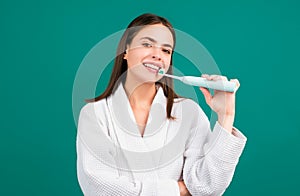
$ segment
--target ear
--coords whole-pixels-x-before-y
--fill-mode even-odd
[[[128,46],[127,46],[125,51],[123,59],[126,59],[127,61],[128,48]]]

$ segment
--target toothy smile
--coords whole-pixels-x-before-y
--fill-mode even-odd
[[[143,63],[144,66],[148,68],[152,69],[156,71],[159,71],[161,68],[161,66],[150,63]]]

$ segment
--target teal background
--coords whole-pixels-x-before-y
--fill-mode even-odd
[[[174,27],[190,34],[203,44],[215,59],[222,73],[230,78],[238,77],[242,85],[237,94],[237,111],[235,124],[248,138],[248,143],[237,167],[234,178],[225,195],[300,195],[299,182],[300,171],[299,166],[300,133],[299,112],[299,88],[298,84],[300,31],[300,4],[296,0],[250,1],[176,1],[141,0],[105,1],[46,1],[6,1],[0,1],[0,22],[1,26],[0,37],[1,56],[0,63],[1,106],[0,141],[1,156],[0,161],[1,174],[0,183],[0,195],[82,195],[76,176],[76,153],[75,148],[76,126],[74,122],[72,110],[72,89],[76,72],[82,60],[91,48],[107,36],[126,27],[129,22],[141,13],[150,12],[166,17],[171,21]],[[199,94],[201,105],[208,114],[209,110],[203,101],[203,97]],[[185,73],[194,72],[184,67]]]

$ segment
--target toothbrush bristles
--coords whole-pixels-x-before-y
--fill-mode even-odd
[[[162,68],[160,68],[158,72],[159,74],[164,75],[165,75],[165,70]]]

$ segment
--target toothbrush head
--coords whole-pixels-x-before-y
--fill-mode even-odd
[[[163,68],[159,68],[161,69],[158,71],[158,74],[163,75],[165,74],[165,70]]]

